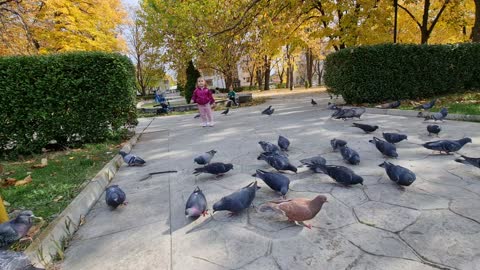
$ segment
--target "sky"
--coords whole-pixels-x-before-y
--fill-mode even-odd
[[[122,0],[122,3],[127,6],[138,6],[138,4],[139,0]]]

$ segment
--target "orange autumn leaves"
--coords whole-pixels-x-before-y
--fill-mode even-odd
[[[8,177],[4,179],[0,179],[0,187],[4,188],[12,186],[18,187],[19,186],[23,186],[28,184],[32,182],[32,178],[31,174],[29,174],[21,180],[11,177],[7,176],[11,175],[16,172],[11,171],[4,173],[4,168],[1,164],[0,166],[0,175],[4,175]],[[47,158],[42,158],[40,163],[39,164],[35,164],[30,167],[33,169],[38,169],[46,167],[48,165],[48,161]]]

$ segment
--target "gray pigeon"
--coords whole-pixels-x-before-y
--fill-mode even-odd
[[[315,106],[319,104],[313,99],[311,99],[311,103],[314,107]]]
[[[205,165],[209,163],[217,152],[218,151],[212,150],[209,151],[198,156],[194,159],[194,162],[200,165]]]
[[[200,118],[200,114],[196,114],[194,117],[194,119]]]
[[[288,151],[288,148],[290,144],[290,141],[285,137],[280,135],[278,139],[278,146],[279,146],[281,150],[286,151]]]
[[[374,107],[377,107],[375,108],[388,109],[392,109],[397,108],[401,105],[401,101],[398,100],[393,102],[382,104]]]
[[[207,202],[205,196],[198,186],[196,188],[189,197],[187,201],[185,209],[185,213],[186,217],[195,218],[199,217],[201,215],[206,216],[204,215],[208,214],[207,209]]]
[[[354,165],[358,165],[360,162],[360,157],[357,151],[356,151],[352,149],[347,146],[341,146],[340,148],[340,152],[344,160],[348,162],[349,164]]]
[[[408,136],[403,134],[393,133],[382,133],[383,136],[386,141],[393,144],[401,142],[403,140],[408,140]]]
[[[274,113],[274,109],[270,107],[273,107],[270,105],[269,107],[262,111],[262,114],[269,115],[269,116]]]
[[[5,270],[43,270],[43,268],[37,268],[33,266],[30,260],[24,253],[4,250],[0,250],[0,269]]]
[[[356,174],[350,169],[346,167],[342,166],[330,165],[325,165],[317,164],[319,165],[315,165],[318,169],[319,171],[324,173],[328,175],[334,180],[339,183],[346,186],[352,185],[359,184],[363,185],[363,178],[360,176]]]
[[[327,108],[327,109],[332,110],[337,110],[338,108],[336,104],[329,102],[328,101]]]
[[[267,162],[268,164],[274,168],[279,171],[284,171],[288,170],[292,171],[296,173],[297,172],[297,168],[291,164],[287,157],[286,156],[275,153],[268,155],[266,153],[262,153],[257,159],[258,160],[263,160]]]
[[[444,152],[448,154],[452,152],[456,152],[460,150],[465,144],[470,143],[473,141],[469,137],[458,140],[444,140],[434,141],[428,142],[422,145],[423,146],[428,149],[435,151],[439,151],[440,153]]]
[[[240,212],[245,209],[249,208],[255,197],[258,188],[256,180],[245,187],[242,188],[242,189],[222,198],[217,202],[213,206],[213,212],[220,211],[229,211],[235,214]]]
[[[399,157],[398,156],[398,152],[397,154],[395,145],[388,142],[382,140],[376,137],[373,137],[373,140],[371,140],[368,142],[375,144],[376,148],[385,156],[395,158]]]
[[[123,151],[120,151],[119,153],[123,158],[124,162],[129,166],[143,166],[146,162],[141,158],[137,156],[132,154],[128,154]]]
[[[429,136],[431,136],[431,134],[434,134],[438,136],[439,132],[440,134],[441,128],[441,127],[437,125],[428,125],[427,128],[428,133],[429,131]]]
[[[435,104],[437,100],[438,99],[434,99],[429,102],[413,108],[415,109],[419,109],[428,110],[432,108]]]
[[[34,216],[32,211],[22,211],[16,218],[4,223],[0,224],[0,249],[5,249],[19,240],[24,237],[32,226],[32,219],[37,217]]]
[[[330,143],[333,149],[333,151],[336,151],[339,147],[347,145],[347,142],[343,140],[334,138],[334,139],[331,140]]]
[[[264,141],[258,141],[259,145],[262,147],[263,151],[268,152],[279,152],[281,151],[279,147],[276,145],[272,143]]]
[[[221,113],[222,114],[227,115],[229,112],[229,108],[228,108]]]
[[[472,165],[478,168],[480,168],[480,158],[475,158],[462,155],[460,156],[464,159],[457,158],[459,159],[455,159],[456,162],[462,163],[468,165]]]
[[[109,186],[106,190],[105,201],[106,199],[106,204],[115,209],[120,205],[124,205],[128,204],[124,201],[126,200],[126,195],[122,189],[117,185],[111,185],[113,186]]]
[[[217,163],[211,163],[203,167],[197,168],[195,168],[195,170],[193,174],[198,175],[202,173],[206,173],[213,174],[219,176],[220,176],[233,169],[233,165],[229,163],[227,164],[219,162],[215,162]]]
[[[365,133],[369,133],[373,132],[378,129],[378,126],[376,125],[372,126],[372,125],[356,123],[352,123],[352,126],[355,127],[362,129]]]
[[[352,108],[354,112],[354,114],[352,118],[356,118],[360,119],[362,115],[366,112],[366,109],[364,108]]]
[[[285,197],[286,193],[288,192],[289,188],[290,181],[289,178],[282,174],[278,173],[268,172],[261,170],[257,169],[256,172],[256,177],[260,178],[261,179],[273,190],[279,192]]]
[[[317,156],[305,159],[300,160],[301,164],[306,166],[311,170],[316,173],[320,173],[323,172],[319,169],[318,169],[316,165],[325,165],[326,163],[326,162],[325,158],[324,158],[319,155]]]
[[[385,170],[387,174],[390,179],[391,180],[402,186],[408,186],[412,184],[415,180],[416,176],[413,172],[408,169],[398,165],[395,165],[389,162],[385,161],[383,163],[378,166],[385,168]]]
[[[425,121],[430,119],[436,121],[442,121],[442,123],[444,119],[448,114],[448,110],[446,108],[442,108],[440,111],[430,115],[424,117],[425,119]]]

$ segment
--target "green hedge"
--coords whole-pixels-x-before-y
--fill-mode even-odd
[[[68,146],[91,142],[98,142],[104,140],[127,124],[135,121],[135,106],[134,68],[129,58],[117,54],[94,52],[77,52],[71,53],[40,56],[26,56],[0,57],[0,152],[25,153],[39,152],[46,145],[53,140],[62,145]]]
[[[389,100],[424,98],[455,92],[460,92],[473,89],[480,89],[480,44],[465,43],[453,45],[421,45],[387,44],[342,49],[327,56],[325,67],[325,82],[330,92],[341,95],[349,103],[361,103],[366,102],[371,103]]]

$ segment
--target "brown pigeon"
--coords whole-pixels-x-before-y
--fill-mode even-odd
[[[259,211],[262,212],[273,211],[287,217],[289,221],[292,221],[300,224],[310,229],[311,229],[312,225],[303,223],[303,221],[310,220],[314,218],[318,214],[321,209],[323,204],[327,202],[327,198],[323,195],[319,195],[312,200],[304,198],[296,198],[287,200],[271,201],[264,204],[260,206]]]

